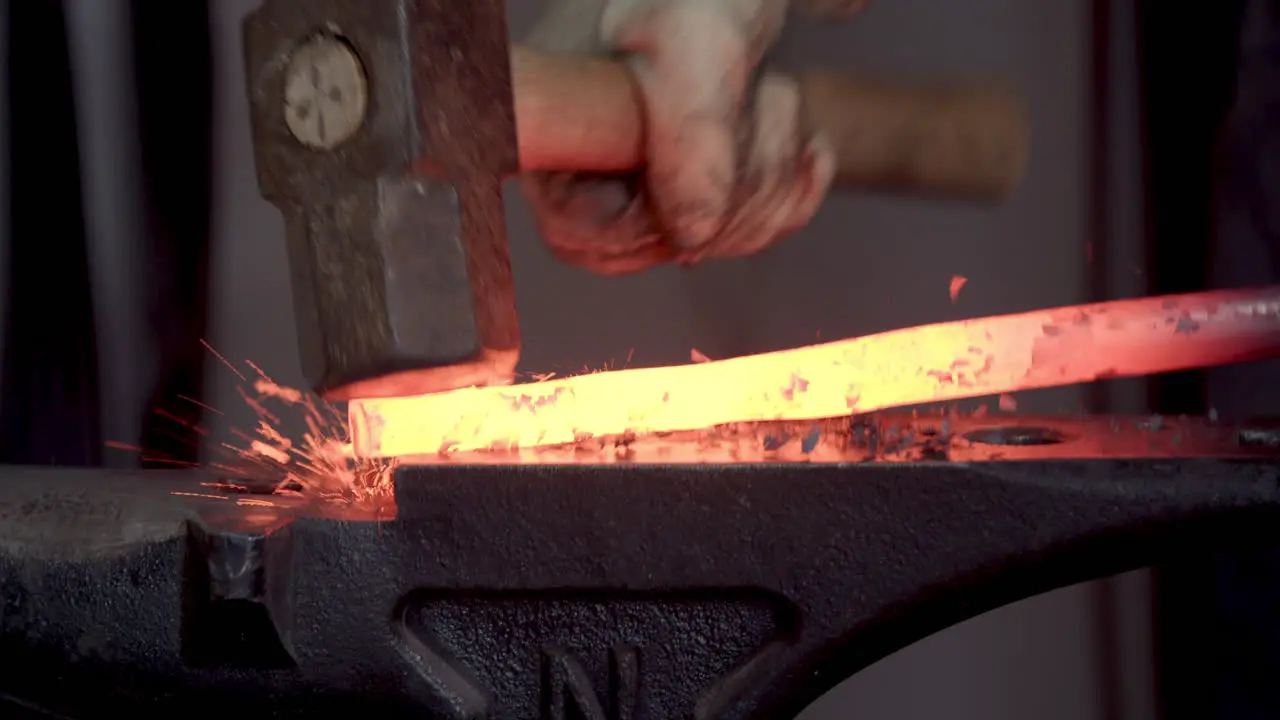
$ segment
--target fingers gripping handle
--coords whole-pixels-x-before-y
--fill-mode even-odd
[[[800,78],[810,128],[826,137],[836,149],[838,166],[836,184],[851,189],[987,202],[1003,200],[1014,190],[1022,175],[1028,147],[1025,110],[1013,94],[992,86],[936,85],[907,86],[845,77],[828,73],[813,73]],[[644,128],[641,96],[626,65],[614,61],[557,55],[517,45],[511,51],[514,98],[521,169],[616,172],[634,169],[643,163]]]

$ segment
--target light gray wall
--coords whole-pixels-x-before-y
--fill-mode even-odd
[[[1011,203],[994,211],[897,199],[835,196],[808,228],[783,246],[760,257],[687,271],[666,269],[631,278],[602,279],[558,265],[540,246],[522,199],[510,194],[508,220],[525,341],[524,368],[543,371],[622,364],[651,365],[686,361],[691,347],[718,358],[928,322],[1086,301],[1088,32],[1085,2],[1028,3],[1023,0],[970,0],[962,4],[927,0],[880,0],[861,20],[845,28],[799,24],[790,30],[781,47],[785,61],[906,74],[945,72],[995,74],[1008,78],[1028,97],[1034,142],[1025,186]],[[1146,583],[1141,574],[1125,577],[1104,594],[1096,584],[1069,588],[997,611],[924,641],[858,675],[806,712],[804,718],[930,718],[1002,720],[1104,717],[1102,680],[1095,664],[1102,642],[1120,645],[1125,720],[1152,717]],[[217,74],[217,158],[211,344],[234,362],[251,359],[283,383],[300,385],[281,219],[258,195],[252,164],[239,41],[240,19],[255,0],[217,0],[213,12]],[[89,142],[89,182],[98,192],[90,201],[99,242],[128,253],[130,202],[103,183],[112,162],[130,171],[129,150]],[[210,397],[227,416],[214,419],[215,430],[250,425],[253,418],[236,394],[234,376],[211,359],[208,365]],[[1075,412],[1083,397],[1071,388],[1022,396],[1021,409],[1033,412]],[[131,437],[126,406],[136,392],[120,381],[106,411],[120,437]],[[1129,632],[1118,641],[1098,635],[1098,612],[1119,611]],[[89,42],[77,67],[88,72],[119,49]],[[1115,223],[1132,229],[1137,218],[1136,193],[1128,188]],[[513,31],[518,36],[529,23],[536,3],[511,2]],[[1114,268],[1138,263],[1137,233],[1115,250]],[[94,266],[126,294],[129,286],[102,249]],[[72,0],[78,19],[93,31],[92,0]],[[948,281],[956,273],[970,279],[956,304],[948,298]],[[128,110],[118,108],[105,116],[96,132],[107,132]],[[1117,269],[1110,290],[1123,294],[1133,281]],[[1132,166],[1119,159],[1115,173],[1136,182]],[[126,359],[104,369],[113,381]],[[82,82],[89,102],[103,93]],[[1102,606],[1099,596],[1121,597]]]

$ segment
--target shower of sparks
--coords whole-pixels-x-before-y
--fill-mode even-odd
[[[254,411],[258,419],[252,430],[230,429],[235,440],[219,443],[220,457],[203,465],[227,476],[219,482],[206,483],[209,493],[174,492],[178,495],[224,500],[240,495],[235,504],[245,506],[272,506],[270,499],[243,496],[269,481],[273,494],[351,504],[374,503],[390,497],[393,491],[392,479],[397,460],[357,459],[351,449],[346,413],[312,394],[278,384],[253,362],[244,361],[250,372],[244,372],[202,340],[204,347],[242,382],[236,387],[244,402]],[[107,447],[137,453],[145,461],[191,467],[198,464],[142,454],[140,446],[108,441]],[[158,410],[154,414],[199,435],[208,437],[209,431],[169,412]],[[291,437],[282,429],[285,418],[300,418],[306,427],[300,438]],[[224,412],[190,397],[177,397],[220,416]]]
[[[242,386],[238,388],[244,401],[257,413],[258,423],[252,433],[236,432],[243,444],[223,443],[223,448],[248,466],[249,474],[278,474],[276,492],[295,493],[337,501],[362,502],[388,496],[392,490],[392,472],[396,463],[357,460],[351,450],[345,414],[309,393],[277,384],[259,368],[249,363],[258,377],[251,383],[252,393]],[[279,412],[299,413],[306,427],[299,441],[288,437],[280,430],[281,418]],[[224,469],[234,473],[235,465],[225,465]]]

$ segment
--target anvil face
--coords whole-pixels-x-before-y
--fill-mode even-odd
[[[971,424],[907,416],[819,436],[773,428],[754,436],[778,455],[763,462],[674,464],[615,457],[613,463],[402,466],[395,481],[395,513],[253,493],[210,491],[201,474],[0,468],[0,647],[13,662],[0,678],[0,709],[10,698],[67,718],[122,712],[149,717],[191,710],[304,718],[328,711],[375,712],[382,718],[494,717],[524,719],[705,716],[733,720],[791,717],[849,674],[912,642],[983,611],[1066,584],[1199,553],[1274,544],[1280,524],[1280,448],[1274,428],[1219,426],[1204,420],[994,418]],[[882,462],[793,462],[804,454],[846,445],[846,460],[876,457]],[[965,443],[993,448],[982,463],[941,459],[974,459]]]

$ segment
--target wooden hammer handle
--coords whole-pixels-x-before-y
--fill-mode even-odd
[[[1005,90],[987,86],[905,86],[815,72],[800,78],[808,123],[834,145],[838,160],[837,185],[854,189],[976,201],[995,201],[1005,198],[1020,181],[1027,152],[1026,120],[1020,100]],[[522,170],[628,171],[642,166],[644,126],[641,95],[627,66],[615,61],[553,54],[518,45],[512,48],[513,89]]]

